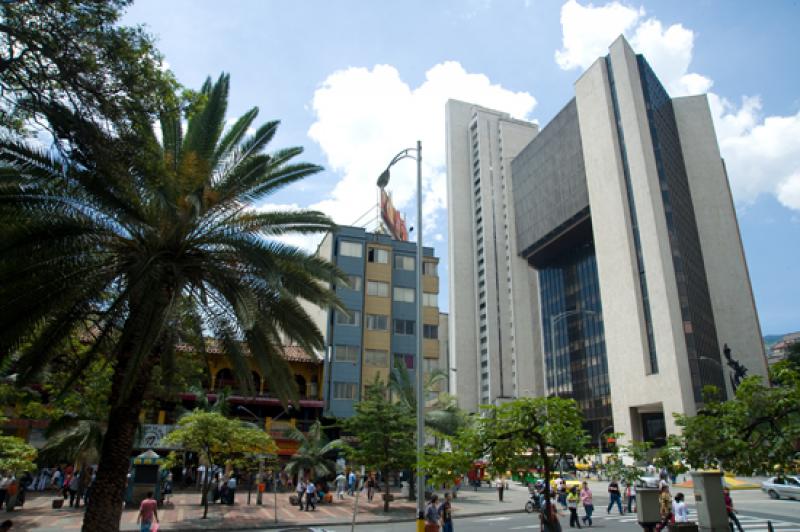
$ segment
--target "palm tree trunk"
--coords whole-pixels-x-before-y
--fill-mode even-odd
[[[138,418],[151,371],[152,361],[147,359],[143,364],[127,400],[118,405],[123,379],[123,374],[128,362],[127,357],[119,357],[112,380],[112,388],[109,400],[111,406],[108,418],[108,426],[104,439],[98,469],[90,503],[85,514],[82,528],[83,532],[119,532],[124,493],[127,487],[127,475],[130,465],[130,456],[138,423]]]

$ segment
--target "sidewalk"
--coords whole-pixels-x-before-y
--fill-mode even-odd
[[[235,505],[231,506],[215,504],[209,506],[208,519],[201,519],[203,508],[199,505],[200,495],[197,491],[177,493],[173,496],[169,505],[158,510],[161,523],[160,530],[179,531],[260,529],[274,527],[280,528],[295,526],[328,526],[348,524],[352,521],[354,497],[345,496],[345,500],[327,504],[318,504],[316,511],[306,512],[288,503],[289,493],[277,493],[278,524],[275,524],[274,497],[271,493],[265,494],[262,507],[255,505],[256,493],[251,494],[251,505],[247,505],[247,491],[237,491]],[[14,529],[41,532],[63,532],[80,530],[84,509],[76,510],[68,507],[60,509],[51,509],[52,494],[29,494],[25,506],[10,513],[1,512],[2,519],[13,519]],[[513,484],[510,489],[505,491],[503,503],[499,502],[496,489],[483,486],[476,493],[472,488],[462,489],[454,501],[454,513],[456,517],[522,512],[527,498],[527,488]],[[365,495],[359,495],[357,523],[383,523],[392,521],[415,520],[417,503],[398,498],[390,504],[390,511],[384,514],[381,496],[377,493],[372,503],[368,502]],[[129,531],[138,530],[136,523],[137,510],[130,509],[123,512],[121,530]]]

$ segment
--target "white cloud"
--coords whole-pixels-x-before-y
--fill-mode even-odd
[[[424,215],[426,239],[441,229],[439,211],[446,207],[444,109],[447,98],[455,98],[502,110],[518,118],[527,118],[536,104],[534,97],[525,92],[514,92],[492,83],[485,75],[468,73],[458,62],[443,62],[429,69],[422,84],[413,88],[408,85],[392,65],[377,65],[371,69],[354,67],[332,73],[315,92],[311,105],[317,119],[309,129],[309,136],[320,145],[328,161],[328,167],[342,176],[327,199],[310,206],[328,213],[337,223],[350,224],[377,203],[376,180],[392,157],[402,149],[415,146],[416,139],[422,141]],[[413,219],[416,173],[414,161],[403,161],[393,167],[389,187],[396,207]]]
[[[575,0],[569,0],[561,7],[562,49],[556,52],[555,60],[562,69],[586,68],[598,58],[606,54],[608,47],[620,34],[624,34],[637,52],[643,54],[671,95],[678,96],[708,92],[714,83],[710,78],[690,71],[695,35],[693,31],[678,23],[665,27],[656,17],[645,18],[645,9],[626,6],[616,1],[598,6],[592,4],[582,5]],[[722,155],[725,159],[734,197],[739,204],[750,203],[763,194],[772,194],[786,207],[800,210],[800,141],[800,115],[761,117],[761,102],[758,97],[744,96],[738,106],[714,93],[708,93],[709,100]]]
[[[555,60],[562,69],[585,68],[592,64],[598,57],[605,54],[609,45],[612,41],[635,25],[645,13],[643,7],[637,10],[616,2],[597,7],[590,3],[585,6],[580,5],[576,0],[569,0],[562,6],[561,13],[562,37],[563,48],[555,52]]]

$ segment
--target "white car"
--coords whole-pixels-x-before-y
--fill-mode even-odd
[[[773,499],[778,499],[782,497],[790,498],[800,500],[800,476],[779,476],[770,478],[762,483],[762,491],[768,494]]]

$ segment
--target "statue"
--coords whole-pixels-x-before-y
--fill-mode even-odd
[[[731,350],[727,344],[724,344],[723,353],[727,362],[727,365],[731,368],[732,372],[730,379],[733,391],[735,392],[741,382],[746,376],[748,371],[746,367],[736,360],[731,357]]]

